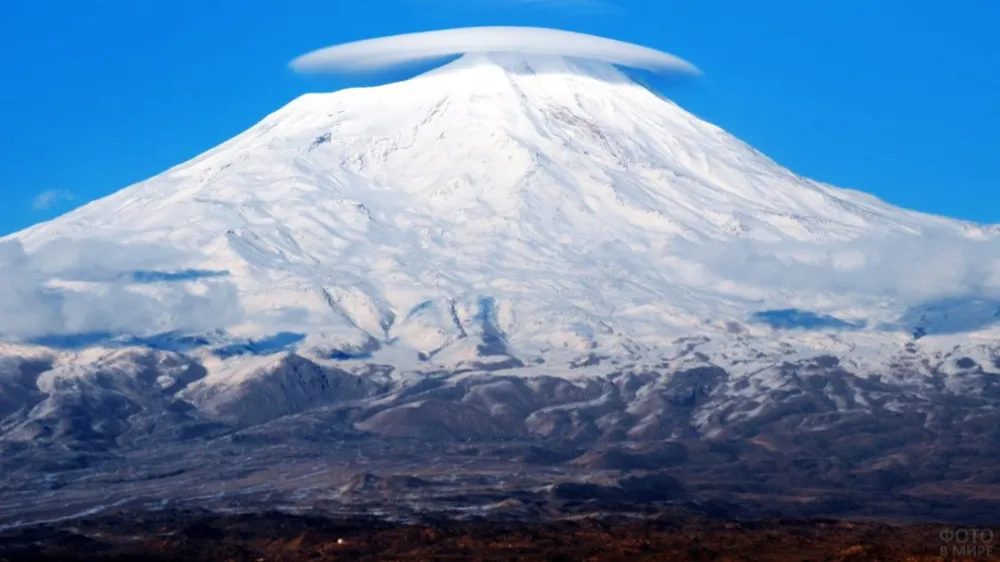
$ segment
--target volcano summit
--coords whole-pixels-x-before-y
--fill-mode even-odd
[[[815,280],[865,266],[865,251],[901,238],[925,248],[942,239],[967,239],[992,248],[989,228],[900,210],[867,195],[806,180],[784,169],[735,138],[631,81],[612,65],[554,57],[490,54],[468,55],[444,67],[404,82],[380,87],[303,96],[221,146],[153,178],[13,236],[29,253],[66,239],[156,245],[169,249],[167,284],[224,281],[235,288],[243,314],[214,327],[258,339],[284,332],[301,334],[305,345],[352,353],[388,347],[470,360],[488,336],[502,349],[526,360],[548,352],[622,354],[695,332],[731,332],[733,324],[773,310],[805,309],[812,318],[842,317],[843,325],[882,326],[899,321],[913,303],[893,303],[882,292],[846,282],[842,292]],[[756,278],[769,258],[776,277],[791,268],[782,259],[817,270],[799,286]],[[146,329],[175,328],[169,318],[154,318]],[[751,263],[731,268],[733,255]]]

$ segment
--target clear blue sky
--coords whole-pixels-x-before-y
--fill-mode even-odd
[[[684,107],[730,131],[798,173],[838,185],[868,191],[901,206],[985,222],[1000,222],[1000,3],[995,0],[768,0],[760,3],[743,0],[618,0],[619,10],[597,10],[570,0],[195,0],[147,1],[7,0],[0,5],[0,191],[0,234],[14,231],[151,176],[229,138],[302,93],[354,85],[328,78],[296,76],[286,64],[297,55],[330,44],[389,34],[473,25],[532,25],[570,29],[654,46],[686,58],[706,72],[704,78],[667,93]],[[48,191],[47,205],[33,205],[36,197]]]

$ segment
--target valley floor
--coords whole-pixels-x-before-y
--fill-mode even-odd
[[[743,522],[692,517],[678,512],[663,512],[642,520],[591,518],[532,523],[490,521],[460,522],[445,520],[398,524],[358,519],[336,519],[293,516],[274,513],[221,516],[198,512],[164,512],[154,515],[121,514],[86,520],[26,528],[0,534],[0,562],[18,562],[30,560],[74,561],[119,560],[171,561],[261,561],[348,560],[579,561],[646,560],[669,561],[719,560],[798,561],[809,560],[846,561],[899,561],[986,560],[998,555],[993,534],[988,528],[964,528],[936,525],[898,525],[822,520],[794,520]]]

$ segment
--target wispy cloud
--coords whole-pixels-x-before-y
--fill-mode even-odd
[[[32,208],[35,210],[46,210],[61,202],[66,202],[74,200],[74,195],[71,191],[64,189],[51,189],[43,192],[35,196],[32,201]]]
[[[297,71],[349,72],[382,69],[409,63],[432,60],[457,54],[495,52],[574,57],[599,61],[645,70],[686,74],[698,74],[697,68],[676,56],[654,49],[626,42],[585,34],[554,29],[527,27],[472,27],[407,34],[366,40],[324,48],[304,55],[294,60],[290,65]],[[516,0],[538,2],[543,0]]]
[[[1000,298],[1000,238],[972,239],[945,232],[930,232],[922,235],[866,236],[855,241],[836,243],[730,241],[713,244],[677,243],[671,254],[690,260],[710,276],[702,280],[708,284],[712,278],[736,280],[775,292],[864,295],[888,298],[907,305],[915,305],[932,300],[961,297]]]
[[[0,336],[30,338],[51,335],[91,333],[95,332],[137,335],[141,336],[176,330],[190,332],[208,331],[238,323],[244,316],[235,285],[220,276],[211,278],[196,276],[188,283],[186,278],[163,283],[151,292],[146,278],[137,286],[135,272],[185,271],[185,256],[168,246],[145,244],[120,244],[99,240],[76,240],[60,239],[28,253],[17,240],[0,241],[0,271],[4,272],[4,291],[0,291]],[[91,288],[61,288],[52,284],[55,280],[88,282]]]
[[[477,9],[509,9],[513,7],[519,7],[543,10],[561,10],[574,9],[590,13],[599,12],[604,13],[618,11],[622,8],[613,0],[411,0],[423,4],[445,4],[471,6]]]

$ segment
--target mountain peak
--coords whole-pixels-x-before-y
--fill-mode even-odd
[[[528,54],[509,52],[485,52],[483,53],[468,53],[449,63],[422,75],[424,77],[434,77],[451,76],[465,80],[469,72],[479,74],[488,73],[521,76],[540,76],[585,77],[615,83],[633,83],[627,76],[610,63],[553,55]]]
[[[789,294],[758,286],[757,280],[716,277],[701,264],[699,246],[748,241],[830,244],[869,234],[918,233],[939,227],[961,232],[961,224],[897,209],[874,198],[814,182],[786,170],[732,136],[631,81],[612,64],[562,57],[489,52],[470,54],[403,83],[301,97],[229,141],[188,162],[57,219],[14,235],[30,252],[56,239],[87,236],[119,242],[157,242],[184,259],[172,271],[224,273],[247,314],[242,328],[264,336],[291,331],[361,349],[391,341],[441,358],[496,346],[469,344],[474,333],[512,349],[624,347],[654,344],[672,330],[689,331],[710,319],[747,319],[757,307],[788,308]],[[825,312],[856,308],[856,299],[802,294],[795,302],[822,304]]]

